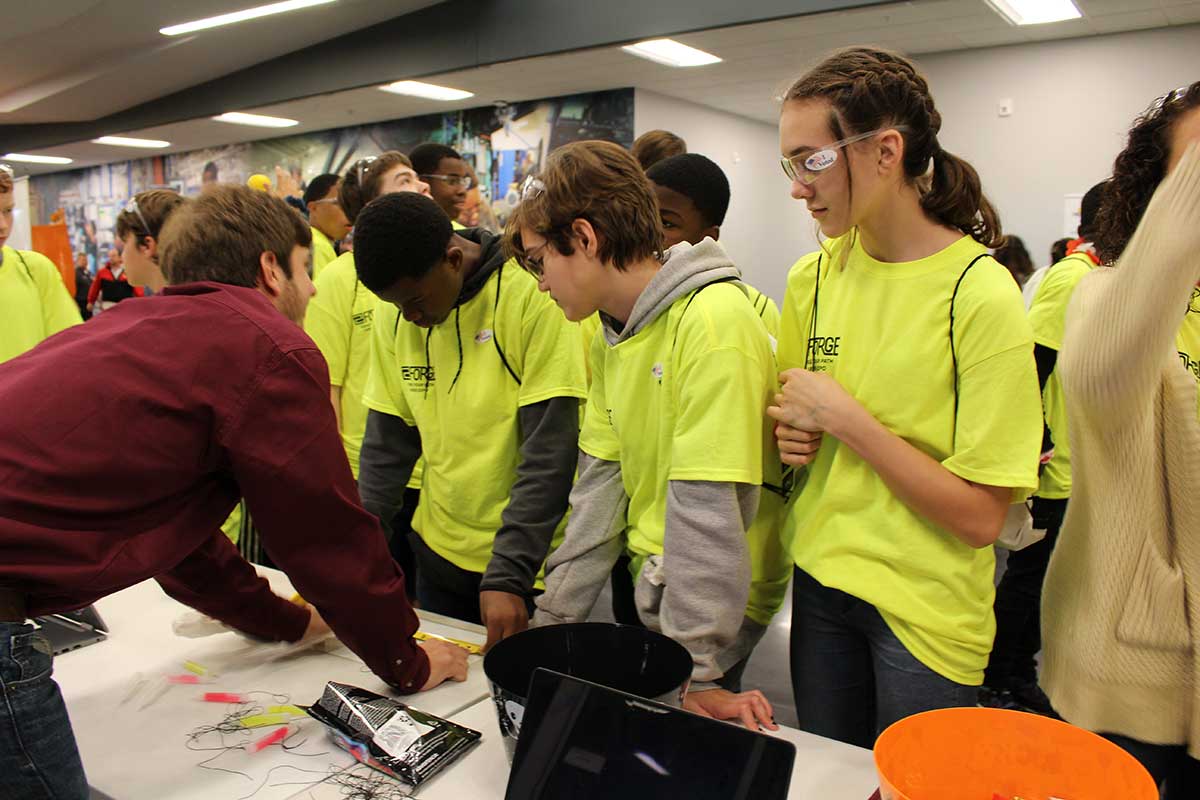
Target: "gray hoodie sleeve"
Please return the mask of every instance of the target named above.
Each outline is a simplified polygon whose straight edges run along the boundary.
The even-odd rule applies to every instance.
[[[389,524],[402,505],[405,489],[413,469],[421,454],[421,440],[417,428],[409,426],[402,418],[371,409],[368,414],[360,458],[358,486],[361,501],[365,509],[378,517],[390,542],[393,534]]]
[[[658,617],[662,632],[683,645],[694,658],[693,683],[698,684],[721,678],[726,668],[717,658],[733,646],[742,626],[751,583],[751,569],[746,530],[757,512],[760,487],[741,483],[698,481],[670,481],[668,487],[660,601]],[[638,583],[649,578],[644,569]]]
[[[624,549],[624,534],[628,501],[622,481],[620,463],[598,459],[580,451],[578,458],[578,476],[570,496],[572,512],[563,542],[547,561],[546,591],[536,599],[537,608],[532,624],[539,625],[586,621],[616,561]]]
[[[579,431],[579,399],[572,397],[555,397],[519,408],[518,418],[522,439],[517,475],[493,545],[493,553],[480,585],[481,590],[503,591],[526,597],[533,595],[533,584],[549,550],[555,530],[567,511],[575,464]]]

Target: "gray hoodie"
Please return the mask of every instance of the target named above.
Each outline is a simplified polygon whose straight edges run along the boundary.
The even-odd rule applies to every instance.
[[[702,481],[672,481],[668,482],[663,555],[647,557],[635,588],[635,599],[642,622],[683,644],[694,658],[693,690],[707,688],[749,654],[764,628],[744,616],[752,574],[745,535],[757,512],[760,487],[746,484]],[[586,621],[617,557],[623,552],[628,502],[622,481],[620,463],[598,459],[580,452],[577,480],[571,494],[572,513],[563,543],[547,562],[546,592],[538,598],[534,624]],[[667,260],[637,300],[626,325],[618,331],[616,321],[602,315],[604,336],[611,346],[635,336],[684,297],[711,284],[740,280],[740,273],[718,243],[707,238],[697,245],[680,244],[668,251]]]

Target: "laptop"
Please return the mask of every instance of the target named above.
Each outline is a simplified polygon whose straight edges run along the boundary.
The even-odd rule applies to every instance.
[[[505,800],[590,800],[602,798],[625,800],[659,800],[670,797],[721,800],[786,800],[796,751],[791,743],[735,725],[707,718],[546,669],[537,669],[532,677]]]
[[[38,617],[33,620],[38,630],[50,643],[55,656],[104,640],[108,635],[108,627],[92,605],[79,610]]]

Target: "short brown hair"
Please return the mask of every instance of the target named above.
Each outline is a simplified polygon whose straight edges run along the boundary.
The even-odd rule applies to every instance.
[[[261,254],[265,252],[273,253],[289,279],[293,277],[289,265],[293,247],[310,247],[311,232],[304,219],[283,200],[266,193],[235,185],[217,185],[185,204],[169,217],[160,234],[161,268],[169,284],[209,281],[253,288],[259,275]]]
[[[123,241],[131,232],[139,237],[148,236],[158,237],[166,220],[172,212],[187,200],[176,192],[168,190],[157,189],[139,193],[133,198],[137,205],[137,210],[124,210],[116,217],[116,237]]]
[[[386,151],[372,159],[360,159],[347,170],[339,186],[338,197],[339,204],[352,224],[364,207],[378,196],[381,180],[384,174],[397,166],[413,167],[410,158],[399,151]]]
[[[519,260],[525,255],[520,232],[525,227],[545,237],[559,253],[570,256],[573,252],[571,222],[579,218],[588,220],[600,236],[598,257],[621,271],[641,258],[661,257],[663,236],[656,196],[644,172],[629,152],[611,142],[581,141],[565,145],[552,152],[532,189],[510,216],[506,228],[506,249]]]
[[[688,152],[685,140],[675,134],[665,130],[652,130],[637,138],[632,147],[631,152],[644,170],[665,159]]]
[[[14,184],[12,176],[6,169],[0,169],[0,193],[9,193],[14,191]]]

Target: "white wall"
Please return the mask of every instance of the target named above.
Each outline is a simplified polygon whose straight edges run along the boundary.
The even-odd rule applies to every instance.
[[[1023,237],[1037,265],[1047,261],[1050,243],[1063,236],[1064,194],[1083,192],[1107,176],[1133,119],[1163,92],[1200,79],[1200,25],[933,55],[918,58],[944,120],[940,140],[944,148],[970,160],[981,174],[985,191],[999,210],[1005,231]],[[1015,110],[1010,117],[998,117],[998,102],[1011,97]]]
[[[31,219],[29,197],[29,177],[15,178],[14,185],[14,213],[13,226],[6,244],[16,249],[27,250],[31,248]]]
[[[730,208],[721,231],[721,241],[749,283],[781,304],[785,290],[787,269],[802,255],[815,249],[814,225],[803,204],[791,199],[789,183],[779,167],[778,133],[776,126],[639,89],[635,93],[635,133],[639,135],[652,129],[666,129],[684,138],[690,151],[708,156],[726,172],[731,186]]]

